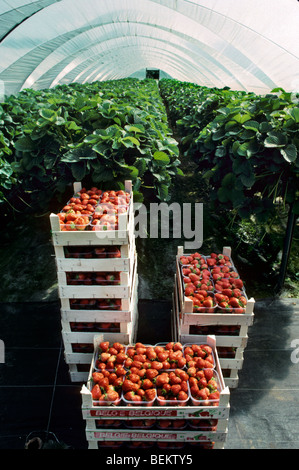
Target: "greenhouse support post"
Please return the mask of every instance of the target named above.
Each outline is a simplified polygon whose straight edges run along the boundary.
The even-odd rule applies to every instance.
[[[282,257],[280,267],[279,275],[277,284],[275,289],[275,293],[279,295],[283,287],[285,280],[287,268],[288,263],[289,259],[293,236],[297,217],[293,211],[293,204],[291,204],[289,208],[288,220],[284,242]]]

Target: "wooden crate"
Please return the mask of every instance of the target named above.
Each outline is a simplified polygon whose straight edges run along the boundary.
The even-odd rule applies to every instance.
[[[193,324],[196,317],[201,319],[200,324],[206,319],[206,324],[241,324],[247,326],[253,325],[253,313],[255,301],[252,297],[249,299],[246,306],[245,313],[241,314],[231,313],[217,313],[216,311],[212,313],[193,313],[193,301],[184,295],[184,289],[180,269],[179,258],[181,255],[180,247],[178,247],[178,253],[176,257],[176,271],[177,285],[180,307],[180,317],[182,321],[182,324]],[[223,254],[227,254],[230,256],[230,247],[223,247]],[[188,315],[182,315],[185,314],[192,314],[192,316]]]
[[[132,262],[131,271],[124,272],[120,272],[120,285],[67,285],[67,275],[65,271],[61,271],[57,273],[58,281],[58,290],[60,299],[83,299],[87,298],[90,299],[95,298],[99,299],[106,298],[123,299],[130,298],[132,294],[133,280],[134,273],[136,269],[137,259],[136,252]],[[99,272],[104,272],[103,268],[96,271]]]
[[[196,343],[200,335],[194,334],[190,334],[190,327],[193,325],[206,326],[211,333],[215,327],[226,326],[240,326],[238,335],[219,335],[215,334],[216,342],[217,347],[229,347],[236,348],[235,358],[221,358],[218,354],[221,371],[225,370],[224,381],[229,388],[236,388],[238,384],[238,371],[242,369],[244,361],[243,355],[248,339],[248,326],[253,322],[253,314],[231,314],[183,313],[180,309],[181,306],[178,293],[179,285],[177,281],[177,275],[175,275],[174,284],[172,319],[173,324],[177,326],[177,333],[174,335],[177,341],[184,343]]]
[[[116,245],[129,245],[132,241],[134,233],[134,212],[132,190],[132,181],[125,181],[125,189],[130,192],[131,196],[127,213],[119,214],[118,221],[118,230],[98,231],[87,230],[77,231],[61,231],[58,215],[52,213],[50,217],[52,240],[55,252],[57,258],[60,258],[62,253],[61,250],[57,250],[57,247],[70,246],[77,246]],[[74,193],[81,189],[80,183],[74,183]]]
[[[96,322],[101,322],[120,323],[120,332],[103,333],[106,341],[118,341],[124,344],[128,344],[135,341],[138,325],[138,280],[137,267],[135,269],[132,295],[130,299],[122,299],[122,303],[127,307],[127,310],[116,311],[76,310],[61,310],[62,335],[64,347],[64,359],[69,368],[69,374],[72,382],[86,382],[89,372],[90,364],[92,360],[94,352],[94,337],[100,334],[96,332],[72,332],[70,329],[70,322],[81,322],[85,321]],[[77,370],[80,366],[88,364],[88,371]]]
[[[140,441],[187,442],[198,442],[198,440],[207,440],[215,442],[225,442],[227,436],[227,432],[222,432],[214,431],[216,432],[200,431],[179,431],[174,432],[158,430],[144,430],[140,429],[128,430],[103,429],[103,430],[96,429],[93,425],[94,420],[88,420],[85,432],[87,441],[133,441],[135,440]]]
[[[190,404],[183,406],[159,406],[155,404],[152,406],[126,406],[122,404],[118,406],[98,406],[94,405],[91,394],[92,386],[92,374],[94,370],[94,357],[91,363],[90,370],[87,382],[83,385],[81,390],[82,400],[82,413],[83,419],[87,420],[99,418],[110,419],[140,419],[144,418],[167,419],[213,419],[224,420],[217,431],[224,435],[227,428],[230,406],[229,404],[230,396],[229,388],[225,385],[216,349],[216,341],[214,336],[210,335],[198,337],[197,343],[202,344],[209,344],[213,350],[215,361],[215,369],[218,375],[221,390],[219,404],[218,406],[197,406]],[[101,335],[100,338],[94,337],[94,350],[96,351],[97,346],[102,339]],[[94,433],[93,437],[90,433],[87,440],[89,441],[99,439]]]
[[[128,285],[113,286],[63,286],[59,289],[61,308],[61,314],[64,321],[93,321],[96,319],[104,322],[109,321],[120,322],[126,322],[131,321],[131,317],[137,294],[138,283],[137,264],[137,257],[135,254],[133,271],[130,273],[123,273]],[[120,310],[101,308],[94,309],[88,308],[71,308],[71,300],[77,300],[82,298],[95,301],[97,299],[119,299],[120,303]],[[64,290],[66,287],[72,287],[72,290]],[[83,287],[84,289],[77,289]]]
[[[96,332],[71,332],[69,322],[72,321],[83,322],[82,318],[86,319],[85,314],[91,321],[100,322],[120,323],[120,332],[103,333],[106,341],[117,341],[127,345],[134,342],[137,333],[138,323],[138,276],[136,272],[134,280],[134,287],[132,297],[130,300],[130,307],[128,311],[113,311],[99,312],[97,317],[95,311],[72,311],[72,314],[80,312],[80,317],[71,316],[69,311],[62,312],[62,336],[64,345],[65,359],[68,364],[91,363],[93,355],[94,341],[94,337],[100,334]],[[74,347],[81,344],[86,345],[87,351],[90,350],[92,352],[74,352]]]
[[[135,444],[142,441],[135,439],[126,442],[119,441],[119,445],[117,445],[117,441],[111,441],[112,445],[109,446],[110,441],[94,440],[88,441],[88,449],[99,450],[106,449],[113,453],[117,452],[120,456],[123,448],[130,449],[130,452],[134,452],[134,450],[138,450],[138,447],[142,451],[145,449],[149,449],[154,456],[157,450],[155,449],[162,449],[167,452],[170,450],[177,454],[179,452],[184,452],[184,448],[178,448],[176,444],[188,444],[188,442],[180,441],[174,442],[168,441],[170,445],[166,450],[164,446],[162,441],[153,442],[146,440],[147,444],[149,444],[144,447],[139,447]],[[202,439],[194,442],[189,442],[189,446],[191,444],[195,452],[203,449],[224,449],[224,442],[221,441],[217,442],[207,441]],[[146,462],[148,460],[144,459],[142,460]],[[209,448],[209,444],[213,446]],[[103,448],[103,442],[105,445]],[[167,441],[164,441],[165,444]]]
[[[98,246],[90,246],[90,257],[86,258],[82,257],[78,258],[72,257],[67,257],[65,251],[66,246],[54,246],[55,252],[55,259],[57,272],[98,272],[102,271],[111,272],[131,272],[133,268],[135,255],[136,255],[135,237],[133,234],[129,244],[119,245],[121,256],[118,258],[108,257],[102,258],[96,257],[92,250]],[[112,247],[109,244],[106,248]],[[106,245],[102,245],[103,248]]]

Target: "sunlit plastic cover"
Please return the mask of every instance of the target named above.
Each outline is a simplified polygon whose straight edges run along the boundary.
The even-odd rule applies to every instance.
[[[29,88],[39,89],[72,82],[87,82],[125,78],[133,75],[143,77],[146,69],[159,69],[163,75],[185,81],[189,81],[210,87],[223,87],[265,93],[276,87],[281,87],[288,91],[298,91],[299,84],[299,2],[294,0],[42,0],[0,0],[0,79],[7,95]]]

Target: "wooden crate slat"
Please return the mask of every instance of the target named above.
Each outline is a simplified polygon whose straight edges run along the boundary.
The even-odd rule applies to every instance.
[[[115,310],[107,311],[108,310],[103,311],[89,310],[90,311],[78,310],[63,310],[61,313],[61,318],[63,322],[109,322],[113,323],[130,322],[132,321],[132,310],[124,311],[113,311]]]
[[[106,441],[130,441],[134,440],[143,441],[153,440],[177,442],[198,442],[198,437],[201,436],[201,441],[205,438],[214,442],[225,442],[227,436],[227,432],[189,431],[182,431],[172,432],[160,430],[120,430],[110,429],[105,430],[97,429],[91,430],[86,428],[85,432],[87,441],[97,440]]]
[[[131,272],[134,264],[134,259],[136,255],[135,236],[130,245],[123,245],[120,247],[122,254],[120,258],[65,258],[64,253],[60,253],[56,260],[57,271],[72,272],[121,272]],[[63,247],[55,247],[60,249]]]

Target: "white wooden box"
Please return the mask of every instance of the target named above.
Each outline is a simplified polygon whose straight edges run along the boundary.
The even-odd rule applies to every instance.
[[[136,253],[135,236],[133,235],[129,243],[124,245],[120,245],[120,249],[121,257],[97,257],[92,252],[96,246],[91,246],[90,257],[67,257],[65,253],[65,246],[54,246],[55,252],[55,259],[57,270],[57,272],[98,272],[102,271],[111,272],[129,272],[133,269],[134,261]]]
[[[129,181],[125,181],[125,189],[130,192],[131,196],[127,213],[119,214],[118,219],[118,230],[96,231],[89,230],[65,231],[61,231],[58,215],[51,213],[50,218],[52,236],[52,240],[54,247],[61,246],[78,246],[82,245],[86,246],[105,245],[119,245],[130,244],[133,238],[135,225],[134,224],[134,211],[133,202],[132,183]],[[79,188],[75,183],[74,187],[75,193]]]

